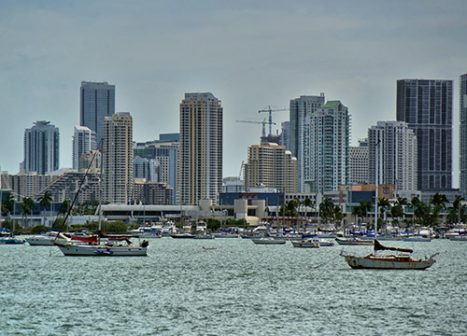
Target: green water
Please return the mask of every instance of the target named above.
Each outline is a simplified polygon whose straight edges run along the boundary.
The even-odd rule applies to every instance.
[[[57,247],[0,246],[0,335],[278,335],[467,335],[467,301],[464,297],[467,287],[467,243],[435,240],[430,243],[385,242],[385,244],[414,247],[418,256],[440,253],[433,267],[425,271],[383,271],[350,269],[339,254],[341,246],[306,249],[293,248],[291,244],[270,246],[254,245],[251,241],[239,239],[185,240],[163,238],[150,240],[150,256],[133,258],[115,257],[64,257]],[[372,248],[363,247],[345,247],[346,251],[365,253]]]

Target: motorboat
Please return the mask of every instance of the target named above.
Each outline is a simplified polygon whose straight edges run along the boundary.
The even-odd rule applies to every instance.
[[[87,244],[74,241],[60,242],[56,244],[65,256],[147,256],[148,241],[144,240],[138,245],[132,243],[132,241],[128,239],[112,240],[107,239],[95,244]]]
[[[326,239],[318,239],[320,246],[321,247],[326,247],[333,246],[335,245],[334,241]]]
[[[286,243],[286,239],[281,237],[264,237],[260,238],[255,238],[250,240],[253,241],[254,244],[265,245],[281,245]]]
[[[351,268],[358,269],[386,269],[409,270],[423,270],[432,266],[435,262],[434,258],[437,254],[437,253],[423,259],[413,259],[410,254],[414,251],[408,248],[388,247],[384,246],[375,239],[374,242],[374,252],[365,256],[359,256],[351,254],[347,254],[343,251],[339,254],[344,257],[346,262]],[[401,252],[400,254],[392,255],[388,255],[378,254],[377,251],[382,251],[387,250]]]
[[[213,239],[215,238],[214,235],[210,234],[197,234],[195,235],[194,235],[193,239],[204,240],[209,239]]]
[[[293,247],[300,248],[319,248],[320,246],[320,241],[317,239],[301,239],[303,240],[295,241],[291,241]]]
[[[174,233],[169,235],[175,239],[192,239],[196,236],[194,234],[186,233]]]
[[[467,241],[467,235],[465,234],[462,235],[452,236],[449,237],[449,240],[454,241]]]
[[[403,241],[408,242],[430,242],[431,240],[431,238],[422,236],[411,236],[404,238]]]
[[[15,245],[24,244],[25,242],[25,240],[24,239],[20,239],[13,236],[9,236],[11,237],[0,237],[0,245]]]
[[[373,245],[373,243],[374,239],[366,239],[354,237],[350,238],[335,238],[335,241],[340,245]]]

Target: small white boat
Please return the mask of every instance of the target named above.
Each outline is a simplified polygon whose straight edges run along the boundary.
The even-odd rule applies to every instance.
[[[262,237],[264,238],[258,238],[252,239],[250,240],[254,242],[252,243],[263,245],[281,245],[286,243],[286,239],[282,238],[266,237]]]
[[[355,238],[335,238],[336,242],[340,245],[373,245],[373,239],[364,239],[353,237]]]
[[[0,237],[0,245],[15,245],[24,244],[25,242],[25,240],[13,237]]]
[[[54,246],[57,239],[62,239],[63,236],[56,232],[48,232],[48,233],[41,235],[36,235],[25,239],[27,243],[31,246]]]
[[[293,247],[300,248],[319,248],[320,246],[320,241],[317,239],[305,239],[297,241],[292,241],[292,243]]]
[[[335,245],[334,242],[335,241],[324,239],[318,239],[319,241],[320,247],[324,247],[333,246]]]
[[[403,239],[403,241],[408,242],[430,242],[431,240],[432,239],[427,237],[421,236],[411,236]]]

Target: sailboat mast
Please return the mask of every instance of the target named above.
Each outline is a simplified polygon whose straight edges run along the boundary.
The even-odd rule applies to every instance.
[[[375,166],[375,219],[374,223],[375,235],[375,239],[377,238],[378,226],[378,194],[379,174],[379,152],[380,144],[379,133],[378,135],[378,139],[376,145]]]

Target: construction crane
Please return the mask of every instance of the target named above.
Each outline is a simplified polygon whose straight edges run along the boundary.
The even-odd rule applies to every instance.
[[[289,111],[289,109],[284,109],[286,108],[280,109],[271,109],[271,108],[269,105],[268,108],[264,109],[258,111],[258,113],[269,113],[269,122],[268,120],[269,128],[269,137],[271,137],[272,133],[272,125],[276,123],[274,123],[272,121],[272,112],[287,111]],[[263,135],[264,137],[264,132]]]
[[[266,120],[261,121],[245,120],[236,120],[236,122],[243,123],[261,124],[262,124],[262,136],[264,139],[265,135],[265,130]],[[276,125],[276,123],[272,123],[275,125]]]

